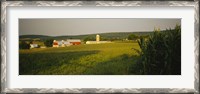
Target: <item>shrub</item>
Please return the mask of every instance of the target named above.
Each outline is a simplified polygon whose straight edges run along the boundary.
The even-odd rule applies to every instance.
[[[138,36],[134,34],[131,34],[128,36],[128,40],[134,40],[138,39]]]
[[[44,44],[48,47],[52,47],[53,43],[53,39],[47,39],[49,40],[45,40]]]
[[[21,41],[21,43],[19,43],[19,49],[29,49],[30,47],[30,43],[28,43],[25,41]]]
[[[176,25],[175,29],[168,29],[161,32],[158,30],[154,30],[154,33],[145,41],[144,37],[139,39],[138,43],[141,49],[141,51],[138,51],[140,55],[140,59],[138,61],[136,65],[138,70],[139,70],[139,74],[152,75],[174,75],[181,74],[181,27],[178,25]]]
[[[96,41],[95,37],[92,37],[88,36],[83,39],[84,42],[89,41]]]

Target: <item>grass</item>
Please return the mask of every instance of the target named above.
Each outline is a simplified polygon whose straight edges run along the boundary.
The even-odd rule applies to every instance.
[[[91,75],[125,75],[132,74],[130,67],[135,65],[134,64],[138,57],[138,54],[132,50],[133,46],[136,49],[140,49],[138,44],[136,43],[124,43],[116,42],[118,43],[98,44],[93,44],[85,45],[85,44],[67,47],[59,48],[47,48],[43,49],[39,48],[35,49],[21,50],[19,52],[19,74],[22,75],[75,75],[84,75],[82,74]]]

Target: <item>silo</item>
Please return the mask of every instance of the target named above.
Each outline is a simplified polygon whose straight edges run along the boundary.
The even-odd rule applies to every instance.
[[[96,35],[96,41],[100,41],[100,35]]]
[[[61,41],[62,45],[60,46],[65,47],[65,43],[64,40]]]

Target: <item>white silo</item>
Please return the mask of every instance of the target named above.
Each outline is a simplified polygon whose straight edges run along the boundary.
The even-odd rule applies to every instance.
[[[61,46],[64,47],[65,47],[65,43],[63,39],[61,42]]]
[[[96,35],[96,41],[100,41],[100,35]]]

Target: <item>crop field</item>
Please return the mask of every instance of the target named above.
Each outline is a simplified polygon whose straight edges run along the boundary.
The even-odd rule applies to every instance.
[[[139,55],[132,49],[134,48],[140,50],[138,43],[131,42],[127,43],[117,42],[118,43],[97,44],[87,44],[89,45],[84,44],[71,46],[67,47],[53,48],[40,48],[23,50],[19,49],[19,74],[22,75],[124,75],[133,74],[131,71],[131,67],[134,66],[135,62],[137,59]]]

